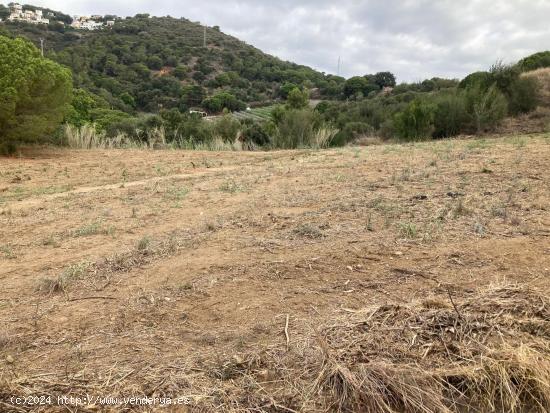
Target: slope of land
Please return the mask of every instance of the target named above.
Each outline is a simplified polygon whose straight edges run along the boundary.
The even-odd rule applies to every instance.
[[[199,105],[205,96],[225,91],[246,102],[264,102],[279,97],[278,90],[283,83],[292,82],[301,85],[305,82],[311,87],[324,85],[330,77],[308,67],[280,60],[234,37],[225,34],[216,27],[206,27],[197,22],[169,17],[150,17],[146,14],[117,20],[114,27],[96,31],[76,30],[68,26],[63,27],[7,22],[0,24],[0,33],[29,38],[39,48],[43,38],[46,56],[70,68],[74,75],[75,86],[87,89],[104,98],[114,107],[127,111],[134,110],[156,112],[161,108]]]
[[[58,149],[25,152],[23,158],[2,160],[0,172],[0,404],[9,411],[66,411],[66,406],[15,406],[9,397],[37,395],[186,397],[190,404],[161,411],[263,411],[267,412],[370,411],[458,411],[460,405],[472,404],[480,411],[509,411],[526,406],[540,412],[549,407],[550,286],[549,135],[536,135],[478,140],[462,140],[321,151],[291,151],[256,153],[115,150],[105,151],[77,151]],[[91,401],[79,406],[79,411],[116,411]],[[161,406],[125,406],[126,410],[155,411]]]

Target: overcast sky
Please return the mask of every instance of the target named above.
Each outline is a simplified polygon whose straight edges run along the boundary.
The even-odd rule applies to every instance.
[[[183,17],[212,26],[219,25],[221,30],[280,58],[311,66],[327,73],[336,73],[339,55],[342,61],[341,75],[348,77],[389,70],[396,74],[399,81],[415,81],[436,76],[461,78],[473,71],[485,69],[498,59],[513,62],[533,52],[550,49],[550,0],[327,0],[241,0],[237,1],[205,0],[26,0],[30,4],[47,7],[70,14],[114,14],[123,16],[147,13],[158,16]]]

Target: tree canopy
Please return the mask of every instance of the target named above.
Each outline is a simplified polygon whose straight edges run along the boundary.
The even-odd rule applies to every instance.
[[[72,87],[72,78],[69,70],[50,60],[42,58],[37,48],[24,39],[10,39],[0,35],[0,103],[0,144],[5,152],[13,151],[17,142],[34,142],[53,132],[63,119],[71,101]]]

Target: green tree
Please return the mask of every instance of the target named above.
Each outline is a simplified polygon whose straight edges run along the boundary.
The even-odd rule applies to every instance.
[[[72,80],[70,71],[50,60],[42,58],[37,48],[29,42],[20,38],[12,39],[0,35],[0,144],[5,152],[13,152],[17,142],[31,142],[39,140],[54,132],[63,119],[69,107],[72,95]]]
[[[376,83],[380,88],[389,87],[395,87],[396,83],[396,79],[394,75],[390,72],[379,72],[374,75],[374,83]]]
[[[366,88],[367,88],[369,84],[368,80],[360,76],[356,76],[349,79],[345,82],[343,90],[345,97],[349,98],[358,94],[359,93],[363,93]]]
[[[309,103],[309,93],[307,90],[303,90],[303,91],[296,87],[288,94],[287,101],[287,106],[292,109],[301,109],[307,107]]]
[[[108,106],[107,102],[100,98],[83,89],[74,89],[73,96],[70,107],[66,115],[64,122],[79,127],[91,122],[91,116],[92,110],[99,108],[107,108]]]
[[[2,20],[6,20],[10,15],[11,14],[9,9],[3,5],[1,3],[0,6],[0,19]]]

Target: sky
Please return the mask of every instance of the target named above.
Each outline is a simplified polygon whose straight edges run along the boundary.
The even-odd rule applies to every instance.
[[[401,81],[411,82],[433,77],[462,78],[471,72],[488,69],[491,64],[499,60],[510,63],[535,52],[550,49],[550,0],[294,0],[209,0],[203,1],[169,0],[26,0],[30,4],[46,7],[69,14],[115,14],[119,16],[132,16],[138,13],[148,13],[152,15],[182,17],[211,26],[218,25],[221,30],[282,59],[306,65],[327,73],[338,74],[338,58],[341,62],[339,74],[346,77],[389,70]]]

